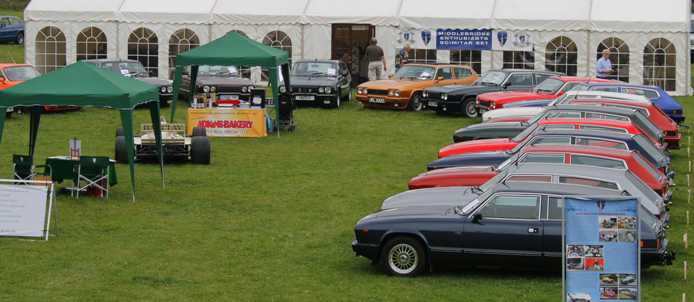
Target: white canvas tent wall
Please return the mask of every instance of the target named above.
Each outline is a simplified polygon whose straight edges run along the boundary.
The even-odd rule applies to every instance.
[[[675,94],[689,94],[690,80],[690,66],[688,38],[691,4],[688,0],[662,0],[656,3],[646,0],[461,0],[457,1],[441,0],[259,0],[252,1],[228,0],[169,1],[161,0],[32,0],[25,12],[26,25],[26,62],[35,62],[35,39],[39,30],[49,25],[61,28],[67,39],[67,64],[74,62],[76,35],[87,26],[95,26],[104,31],[108,40],[108,57],[127,57],[127,39],[131,32],[140,27],[145,27],[157,33],[159,48],[159,71],[162,76],[168,75],[168,45],[171,34],[180,28],[187,28],[195,32],[201,43],[205,43],[231,30],[238,30],[259,41],[268,33],[275,30],[283,31],[292,39],[292,58],[331,58],[332,24],[347,23],[372,24],[376,29],[376,36],[385,50],[391,68],[397,48],[402,47],[400,36],[403,31],[435,30],[439,28],[489,28],[497,30],[525,31],[533,35],[535,46],[535,69],[545,69],[545,45],[555,37],[566,36],[576,43],[578,50],[578,75],[592,75],[597,55],[598,44],[607,37],[619,37],[630,46],[630,82],[641,83],[643,79],[643,51],[646,44],[654,38],[664,38],[673,43],[677,51],[677,88]],[[502,66],[502,54],[494,51],[482,51],[483,71]],[[419,41],[414,47],[425,47]],[[435,48],[435,43],[430,43],[428,48]]]

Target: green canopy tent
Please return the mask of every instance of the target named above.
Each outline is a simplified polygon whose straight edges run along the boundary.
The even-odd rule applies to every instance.
[[[235,32],[230,32],[224,36],[207,44],[178,55],[175,63],[176,67],[173,87],[174,91],[173,100],[178,99],[184,66],[191,66],[191,84],[190,91],[196,91],[196,86],[198,67],[207,65],[230,66],[259,66],[265,68],[269,71],[272,96],[276,106],[277,120],[280,121],[280,114],[278,98],[278,66],[281,66],[281,70],[286,87],[290,87],[289,80],[289,61],[287,51],[271,47],[248,38]],[[175,120],[176,102],[173,102],[171,109],[171,121]]]
[[[66,105],[87,106],[116,109],[120,111],[127,147],[133,202],[135,198],[134,151],[133,125],[133,111],[136,106],[146,104],[149,108],[157,144],[163,187],[163,179],[164,175],[163,166],[159,98],[158,88],[138,80],[125,77],[84,62],[79,62],[58,70],[24,82],[18,85],[0,92],[0,112],[5,112],[7,107],[31,107],[29,147],[29,156],[33,157],[34,153],[42,108],[47,105]],[[0,142],[5,119],[5,114],[0,114]]]

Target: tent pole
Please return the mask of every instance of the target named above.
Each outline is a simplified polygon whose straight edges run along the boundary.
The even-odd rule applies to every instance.
[[[124,132],[126,143],[127,152],[130,174],[132,198],[132,202],[135,202],[135,189],[134,154],[134,140],[133,136],[132,115],[132,109],[124,109],[120,111]]]
[[[175,76],[173,86],[173,91],[170,122],[173,123],[174,121],[176,109],[177,102],[179,98],[180,91],[182,80],[182,78],[183,66],[176,66],[175,69]]]
[[[7,108],[5,107],[0,107],[0,144],[2,141],[2,136],[4,128],[4,123],[5,123]]]
[[[157,154],[159,161],[160,165],[161,183],[161,187],[165,189],[164,172],[164,161],[163,151],[161,131],[160,104],[157,100],[156,102],[149,102],[150,112],[157,149]]]
[[[277,67],[275,66],[269,68],[270,74],[270,83],[271,85],[273,102],[275,103],[276,116],[276,120],[275,124],[277,125],[277,135],[280,136],[281,127],[280,126],[280,121],[281,117],[280,110],[280,101],[278,97],[278,74]]]
[[[38,129],[40,121],[41,111],[42,113],[42,107],[38,106],[31,107],[30,128],[30,135],[29,152],[29,156],[33,159],[36,144]]]

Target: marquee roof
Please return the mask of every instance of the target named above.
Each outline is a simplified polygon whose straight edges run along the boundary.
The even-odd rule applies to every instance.
[[[413,28],[458,28],[462,26],[470,28],[491,28],[513,30],[550,30],[554,31],[577,30],[630,32],[634,31],[673,32],[687,32],[690,19],[690,0],[663,0],[656,2],[648,0],[428,0],[258,0],[251,1],[233,0],[207,0],[185,1],[154,0],[32,0],[25,10],[26,21],[122,22],[155,23],[231,24],[240,25],[271,24],[313,24],[356,23]]]

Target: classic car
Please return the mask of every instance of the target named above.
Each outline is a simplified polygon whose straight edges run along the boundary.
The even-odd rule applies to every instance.
[[[609,83],[615,81],[609,80],[583,77],[565,76],[555,76],[547,79],[535,87],[532,92],[499,92],[487,93],[479,95],[476,102],[476,106],[481,113],[492,110],[502,108],[507,104],[524,101],[546,99],[550,100],[558,98],[566,92],[581,84],[598,83]]]
[[[632,94],[645,96],[668,115],[672,119],[680,125],[685,119],[682,105],[665,91],[661,88],[657,86],[653,86],[633,84],[618,82],[613,82],[611,83],[592,83],[576,88],[581,90],[598,91],[608,91]]]
[[[426,105],[423,101],[422,93],[425,89],[436,86],[459,85],[471,85],[479,78],[474,70],[468,66],[458,65],[407,64],[400,68],[396,73],[392,79],[366,82],[357,87],[357,100],[367,107],[373,108],[406,109],[417,111],[421,111]]]
[[[599,91],[575,90],[575,87],[574,90],[568,91],[565,94],[558,98],[553,100],[541,100],[517,102],[505,105],[502,109],[485,112],[485,115],[494,113],[495,112],[499,112],[513,108],[528,107],[543,107],[570,99],[579,99],[583,98],[592,99],[609,99],[630,101],[639,102],[651,102],[645,96],[615,92]],[[493,117],[488,117],[485,119],[489,119]]]
[[[85,62],[95,65],[100,68],[120,74],[124,76],[134,78],[155,86],[159,87],[159,98],[161,106],[168,105],[172,100],[173,90],[171,81],[149,76],[150,75],[141,62],[134,60],[123,60],[99,59],[97,60],[86,60]]]
[[[476,106],[476,100],[477,96],[483,93],[502,91],[531,91],[533,87],[550,77],[560,75],[559,73],[540,71],[508,69],[494,70],[486,72],[482,77],[471,86],[455,85],[429,88],[423,91],[423,98],[429,109],[434,110],[438,113],[463,114],[468,117],[473,118],[478,116],[478,112]]]
[[[572,105],[559,105],[557,106],[547,107],[544,111],[526,122],[511,122],[485,123],[473,125],[458,130],[454,133],[453,142],[462,142],[472,140],[492,138],[510,138],[520,133],[525,129],[543,119],[564,118],[587,119],[600,119],[629,121],[639,129],[639,131],[650,139],[656,144],[664,145],[664,139],[663,132],[638,110],[619,108],[612,108],[600,106]]]
[[[633,172],[629,170],[607,168],[599,166],[567,165],[552,163],[547,164],[542,161],[517,161],[508,164],[498,169],[489,169],[485,171],[480,167],[466,168],[449,168],[427,172],[411,179],[407,186],[412,190],[440,187],[479,187],[487,182],[500,183],[511,181],[569,184],[620,190],[638,198],[643,208],[647,210],[662,221],[667,222],[669,218],[666,205],[668,200],[651,189]]]
[[[326,107],[335,108],[339,108],[343,101],[349,101],[351,94],[351,75],[346,65],[340,61],[332,60],[302,60],[294,63],[291,75],[291,95],[298,104],[307,103],[320,104]]]
[[[665,153],[654,146],[648,139],[641,135],[594,130],[576,129],[552,129],[553,125],[538,127],[537,131],[526,132],[514,139],[512,144],[501,143],[482,151],[473,151],[478,146],[462,146],[457,150],[441,150],[439,159],[429,164],[429,170],[439,169],[445,167],[456,167],[497,166],[518,153],[527,146],[540,145],[584,145],[633,151],[643,155],[645,159],[671,178],[675,177],[670,170],[671,159]]]
[[[517,264],[546,268],[561,267],[562,251],[562,198],[569,196],[595,196],[621,198],[623,192],[611,189],[575,185],[522,182],[495,183],[491,181],[480,187],[456,187],[427,189],[408,191],[386,199],[380,210],[363,218],[356,223],[352,250],[359,256],[363,256],[380,265],[386,273],[399,276],[414,276],[428,270],[432,271],[439,265],[450,267],[459,263],[466,265],[495,265],[504,268]],[[675,257],[668,249],[668,242],[665,238],[665,229],[658,219],[646,211],[640,211],[640,219],[642,268],[657,264],[671,264]]]
[[[12,87],[21,83],[39,76],[39,72],[31,65],[25,64],[14,64],[0,63],[0,90],[3,90]],[[81,108],[77,106],[43,106],[43,111],[48,112],[52,112],[76,110]],[[14,111],[22,111],[22,108],[8,108],[7,115],[9,115]]]
[[[526,147],[503,163],[493,168],[502,170],[508,165],[517,162],[527,162],[560,163],[568,165],[580,165],[609,168],[623,170],[630,170],[652,189],[664,197],[668,197],[670,180],[665,174],[642,156],[632,151],[598,147],[594,146],[570,145],[536,145]],[[440,163],[432,163],[427,168],[451,168]]]
[[[237,67],[233,66],[209,66],[206,65],[198,67],[198,73],[197,75],[194,95],[191,96],[191,79],[189,70],[184,71],[182,78],[181,93],[185,100],[191,101],[194,97],[200,103],[211,103],[218,106],[220,105],[224,106],[228,104],[238,104],[242,102],[250,103],[252,94],[255,87],[253,83],[250,79],[242,77]],[[280,93],[286,92],[286,88],[282,88],[285,90]]]
[[[13,42],[19,44],[24,44],[25,25],[23,21],[17,17],[13,16],[0,16],[0,42]]]

